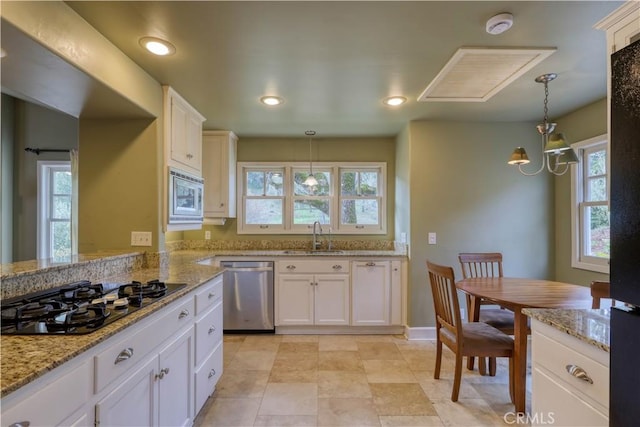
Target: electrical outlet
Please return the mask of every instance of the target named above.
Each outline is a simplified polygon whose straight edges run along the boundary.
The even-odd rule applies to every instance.
[[[141,232],[131,231],[131,246],[152,246],[152,232]]]
[[[211,238],[211,232],[210,230],[206,230],[204,236],[205,240],[210,240]]]
[[[435,232],[429,232],[428,235],[428,244],[431,245],[435,245],[437,241],[437,237]]]

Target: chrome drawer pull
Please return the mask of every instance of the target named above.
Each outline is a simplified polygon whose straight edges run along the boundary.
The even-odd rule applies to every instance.
[[[580,367],[576,365],[566,365],[566,368],[567,372],[573,376],[590,384],[593,384],[593,380],[589,377],[585,370]]]
[[[208,377],[209,379],[213,377],[216,373],[215,369],[213,369],[209,372]]]
[[[155,377],[157,379],[163,379],[165,375],[167,375],[169,372],[169,368],[164,368],[166,369],[161,369],[159,374],[156,374]]]
[[[366,265],[367,266],[369,267],[376,266],[376,263],[374,262],[367,262]]]
[[[293,270],[296,269],[296,266],[294,265],[288,265],[285,267],[289,270]]]
[[[216,296],[215,293],[209,293],[208,296],[209,299],[214,298]]]
[[[208,331],[209,336],[210,335],[214,332],[215,332],[216,329],[215,326],[211,326]]]
[[[116,358],[113,364],[117,364],[126,360],[132,357],[133,355],[133,348],[127,348],[123,350],[122,350]]]
[[[181,319],[188,316],[189,315],[189,311],[185,309],[181,311],[178,317],[180,319]]]
[[[333,268],[335,270],[340,270],[342,269],[342,265],[334,265]]]
[[[30,421],[19,421],[21,422],[17,422],[10,425],[9,427],[29,427],[30,425]]]

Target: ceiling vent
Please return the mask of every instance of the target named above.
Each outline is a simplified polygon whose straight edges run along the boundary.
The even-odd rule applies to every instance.
[[[503,48],[460,48],[417,99],[421,102],[485,102],[516,79],[531,69],[543,60],[556,51],[556,48],[521,48],[517,49]]]

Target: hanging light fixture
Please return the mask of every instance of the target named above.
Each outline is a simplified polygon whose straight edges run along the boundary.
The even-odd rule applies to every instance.
[[[530,161],[524,148],[518,147],[514,150],[508,163],[511,165],[517,165],[521,174],[528,176],[533,176],[542,172],[545,168],[551,173],[555,175],[562,175],[567,172],[570,164],[578,163],[578,158],[575,152],[567,143],[563,133],[553,133],[557,123],[548,123],[548,83],[556,78],[558,74],[552,73],[539,76],[534,80],[538,83],[543,83],[545,90],[543,123],[537,125],[536,127],[541,136],[542,156],[542,165],[538,171],[531,173],[526,173],[521,166],[530,163]]]
[[[310,172],[303,184],[310,187],[318,185],[318,182],[313,173],[312,156],[312,138],[316,132],[309,130],[310,131],[305,131],[305,135],[309,136],[309,156]]]

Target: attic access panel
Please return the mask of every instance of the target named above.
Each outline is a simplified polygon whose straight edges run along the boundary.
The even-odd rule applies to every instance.
[[[453,56],[418,98],[418,102],[485,102],[523,74],[531,69],[556,51],[556,48],[521,48],[517,49],[501,48],[459,48]]]

